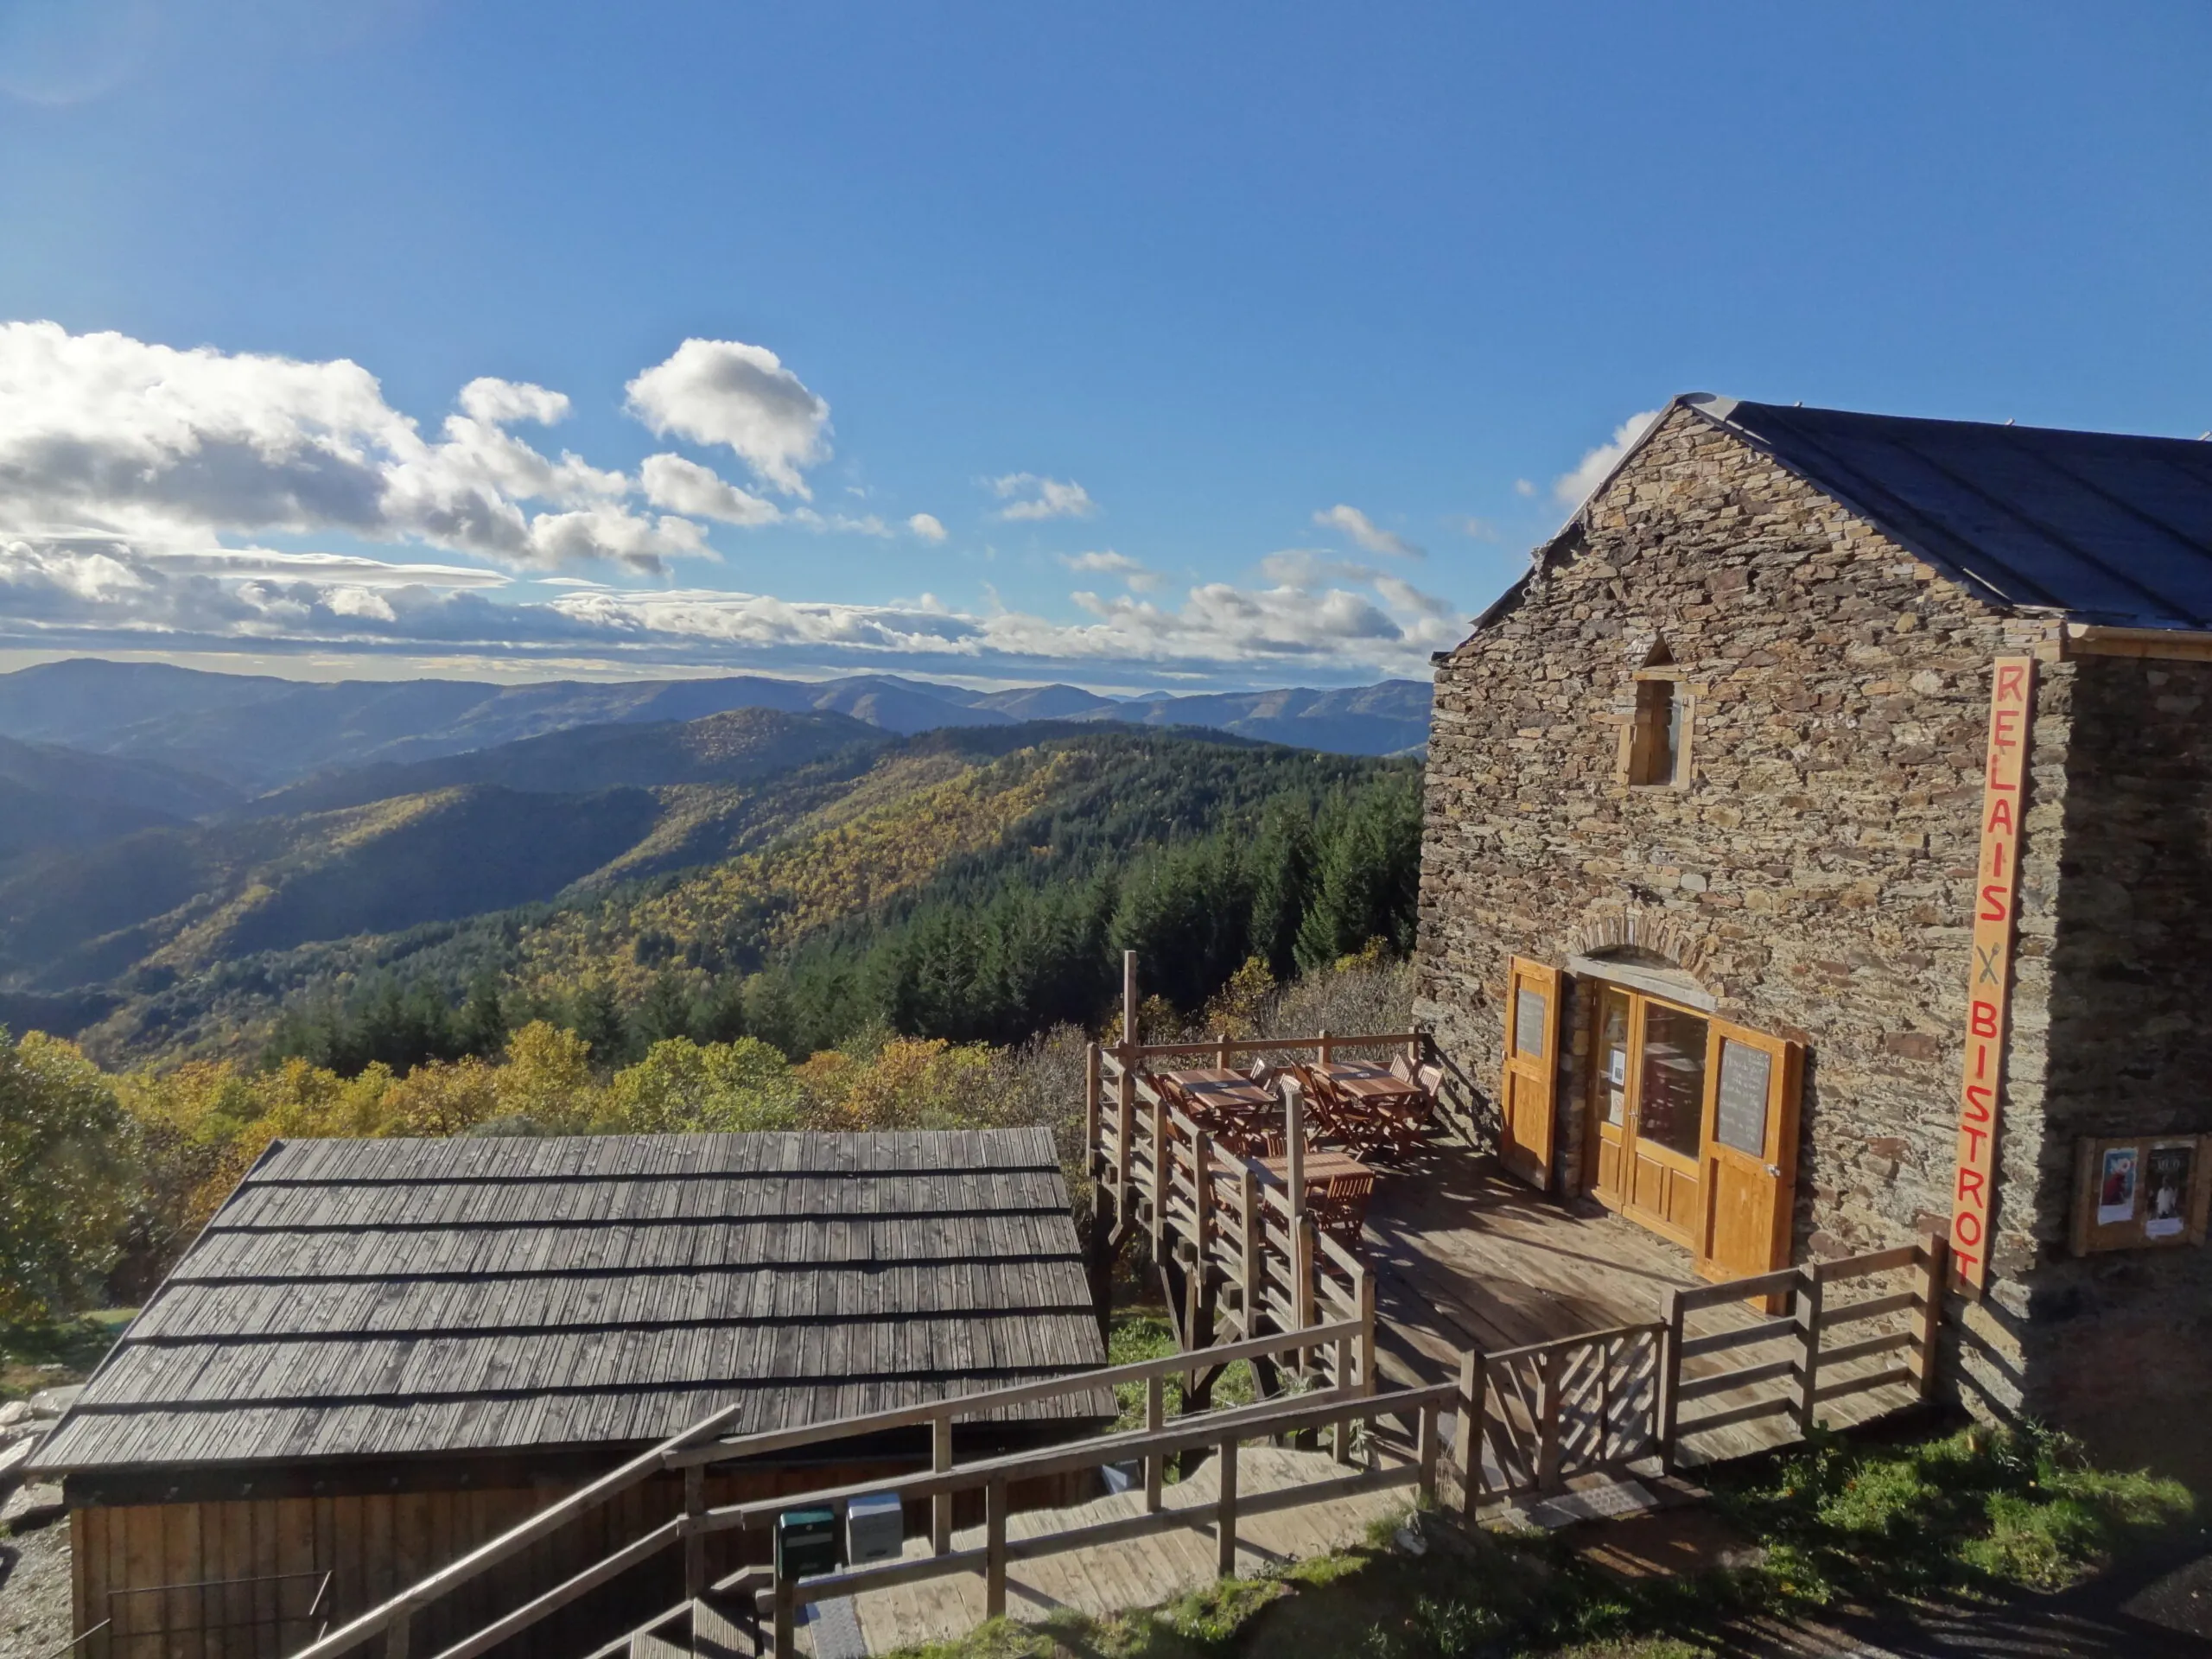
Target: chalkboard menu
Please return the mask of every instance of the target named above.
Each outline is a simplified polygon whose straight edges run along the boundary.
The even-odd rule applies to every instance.
[[[1523,987],[1517,993],[1515,1020],[1515,1048],[1521,1053],[1541,1056],[1543,1049],[1547,1007],[1544,994]]]
[[[1718,1141],[1756,1157],[1764,1157],[1772,1056],[1765,1051],[1724,1039],[1719,1077],[1715,1134]]]

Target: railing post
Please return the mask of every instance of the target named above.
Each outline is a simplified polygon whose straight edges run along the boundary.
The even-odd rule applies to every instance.
[[[1154,1451],[1147,1454],[1144,1462],[1145,1506],[1147,1513],[1156,1513],[1161,1509],[1163,1498],[1165,1453]],[[1156,1434],[1165,1429],[1165,1375],[1155,1375],[1147,1380],[1146,1426],[1148,1433]]]
[[[1538,1491],[1557,1491],[1563,1484],[1560,1469],[1561,1454],[1560,1427],[1562,1405],[1560,1379],[1563,1355],[1557,1348],[1543,1351],[1539,1359],[1539,1413],[1537,1459],[1535,1474]]]
[[[987,1529],[985,1578],[986,1618],[1003,1618],[1006,1605],[1007,1481],[1002,1477],[992,1479],[987,1486]]]
[[[1671,1474],[1675,1469],[1679,1414],[1679,1391],[1687,1310],[1678,1288],[1669,1287],[1662,1294],[1662,1317],[1664,1323],[1660,1358],[1659,1450],[1662,1470]]]
[[[1423,1402],[1419,1409],[1418,1436],[1418,1490],[1423,1497],[1432,1503],[1435,1498],[1439,1433],[1440,1404],[1433,1398]]]
[[[1371,1396],[1376,1391],[1376,1281],[1373,1273],[1363,1267],[1357,1281],[1358,1314],[1361,1324],[1359,1368],[1359,1392],[1363,1396]]]
[[[1217,1052],[1217,1068],[1225,1071],[1230,1069],[1230,1039],[1229,1032],[1224,1029],[1218,1033]]]
[[[1194,1137],[1192,1153],[1197,1259],[1192,1269],[1203,1285],[1214,1230],[1212,1214],[1215,1200],[1212,1188],[1211,1168],[1213,1159],[1212,1135],[1202,1129]]]
[[[1167,1207],[1172,1189],[1173,1155],[1170,1131],[1169,1107],[1165,1093],[1158,1094],[1152,1114],[1151,1233],[1154,1261],[1160,1262],[1164,1257]]]
[[[773,1586],[772,1637],[774,1659],[795,1659],[797,1649],[795,1636],[796,1618],[796,1581],[777,1571]]]
[[[1221,1442],[1218,1453],[1219,1495],[1217,1509],[1217,1577],[1232,1579],[1236,1574],[1237,1510],[1237,1441],[1233,1436]]]
[[[1813,1433],[1815,1417],[1824,1281],[1816,1265],[1801,1269],[1796,1298],[1796,1319],[1802,1343],[1802,1390],[1796,1414],[1801,1435],[1809,1437]]]
[[[1257,1176],[1249,1161],[1240,1166],[1239,1189],[1243,1255],[1243,1294],[1244,1307],[1244,1338],[1259,1336],[1264,1293],[1263,1230]]]
[[[1469,1350],[1462,1355],[1459,1379],[1459,1421],[1457,1431],[1463,1475],[1462,1516],[1471,1522],[1474,1519],[1481,1492],[1487,1381],[1484,1357],[1479,1350]]]
[[[1309,1214],[1299,1213],[1294,1243],[1294,1287],[1296,1327],[1302,1331],[1318,1323],[1314,1286],[1316,1247],[1314,1225]],[[1301,1347],[1296,1351],[1297,1370],[1302,1375],[1310,1369],[1309,1350]]]
[[[931,1500],[931,1540],[933,1554],[943,1556],[951,1549],[954,1497],[949,1491],[933,1494]],[[934,1473],[948,1473],[953,1466],[952,1414],[949,1411],[931,1419],[931,1462]]]
[[[1126,1047],[1117,1053],[1117,1136],[1116,1157],[1116,1182],[1117,1188],[1117,1224],[1127,1217],[1129,1201],[1128,1193],[1135,1128],[1135,1099],[1133,1063]]]
[[[1942,1235],[1924,1236],[1921,1247],[1921,1302],[1917,1344],[1909,1361],[1921,1400],[1932,1400],[1937,1379],[1940,1336],[1949,1240]]]
[[[1335,1390],[1341,1398],[1357,1397],[1356,1362],[1353,1339],[1348,1336],[1338,1336],[1335,1344]],[[1334,1459],[1338,1465],[1350,1465],[1352,1458],[1352,1417],[1349,1414],[1337,1418],[1332,1429],[1332,1450]]]
[[[695,1464],[685,1468],[683,1478],[685,1529],[683,1535],[683,1569],[686,1599],[693,1605],[692,1617],[696,1624],[697,1599],[709,1589],[706,1564],[707,1535],[699,1522],[707,1507],[705,1493],[706,1465]]]
[[[1318,1054],[1319,1065],[1325,1067],[1332,1063],[1332,1039],[1327,1029],[1323,1027],[1318,1033]]]
[[[408,1659],[410,1637],[411,1609],[403,1605],[395,1611],[385,1630],[385,1659]]]
[[[1103,1163],[1102,1140],[1102,1059],[1100,1045],[1094,1042],[1086,1046],[1085,1067],[1085,1130],[1087,1151],[1086,1172],[1095,1177]]]

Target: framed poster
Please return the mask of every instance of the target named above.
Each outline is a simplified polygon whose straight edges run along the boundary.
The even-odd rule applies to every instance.
[[[2086,1139],[2078,1143],[2071,1244],[2074,1254],[2202,1243],[2207,1234],[2208,1211],[2212,1205],[2212,1135]]]

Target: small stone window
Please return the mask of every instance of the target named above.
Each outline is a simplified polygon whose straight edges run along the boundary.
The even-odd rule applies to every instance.
[[[1670,666],[1639,669],[1634,676],[1634,704],[1624,736],[1623,758],[1625,780],[1631,787],[1677,788],[1686,787],[1690,776],[1690,747],[1693,702],[1680,670]]]

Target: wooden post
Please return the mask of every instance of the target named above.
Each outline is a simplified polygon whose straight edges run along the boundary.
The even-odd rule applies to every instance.
[[[1003,1477],[991,1480],[987,1486],[987,1530],[985,1577],[986,1619],[1003,1617],[1006,1611],[1007,1484]]]
[[[1285,1084],[1287,1177],[1288,1211],[1293,1238],[1300,1235],[1306,1208],[1305,1170],[1305,1123],[1303,1091],[1294,1079]],[[1297,1253],[1294,1247],[1289,1251],[1295,1271]],[[1301,1317],[1298,1324],[1307,1323]]]
[[[1167,1208],[1172,1185],[1173,1157],[1168,1104],[1164,1092],[1156,1098],[1152,1115],[1151,1174],[1151,1235],[1154,1262],[1164,1260]]]
[[[1193,1269],[1201,1286],[1204,1282],[1214,1230],[1213,1212],[1215,1203],[1212,1178],[1213,1148],[1211,1134],[1201,1129],[1194,1138],[1192,1156],[1195,1192],[1197,1259]]]
[[[1487,1377],[1484,1354],[1476,1349],[1463,1353],[1460,1368],[1458,1435],[1464,1481],[1462,1515],[1470,1523],[1473,1521],[1481,1494],[1485,1424]]]
[[[1294,1288],[1296,1328],[1302,1331],[1319,1323],[1314,1291],[1316,1233],[1311,1217],[1301,1212],[1297,1217],[1294,1254]],[[1310,1350],[1302,1347],[1296,1351],[1297,1368],[1301,1375],[1310,1369]]]
[[[1920,1282],[1921,1306],[1918,1311],[1918,1344],[1908,1361],[1921,1400],[1932,1400],[1937,1380],[1942,1319],[1946,1285],[1949,1240],[1943,1235],[1924,1236],[1921,1242]]]
[[[1353,1339],[1348,1336],[1339,1336],[1335,1345],[1336,1392],[1343,1398],[1357,1397],[1356,1363]],[[1335,1461],[1340,1465],[1350,1465],[1352,1458],[1352,1418],[1348,1414],[1336,1419],[1332,1431],[1332,1450]]]
[[[1123,964],[1122,1014],[1122,1041],[1125,1046],[1134,1046],[1138,1043],[1137,995],[1137,956],[1135,950],[1125,950]]]
[[[1230,1069],[1230,1034],[1224,1029],[1217,1033],[1217,1062],[1218,1069],[1225,1071]]]
[[[1147,1513],[1158,1513],[1162,1507],[1163,1497],[1165,1453],[1153,1451],[1144,1459],[1145,1506]],[[1156,1375],[1147,1380],[1146,1426],[1148,1433],[1156,1434],[1164,1429],[1166,1420],[1165,1400],[1165,1376]]]
[[[1659,1451],[1663,1471],[1675,1472],[1679,1417],[1679,1391],[1687,1310],[1678,1288],[1669,1287],[1663,1292],[1662,1309],[1665,1325],[1660,1357]]]
[[[797,1650],[795,1636],[796,1618],[795,1580],[778,1573],[773,1584],[773,1653],[776,1659],[796,1659]]]
[[[1562,1486],[1560,1427],[1562,1405],[1560,1379],[1562,1351],[1555,1347],[1541,1353],[1539,1363],[1539,1411],[1537,1453],[1535,1475],[1538,1490],[1548,1491],[1558,1490]]]
[[[1322,1028],[1318,1034],[1318,1055],[1319,1065],[1325,1067],[1332,1061],[1332,1039],[1326,1028]]]
[[[1119,1071],[1117,1080],[1117,1135],[1115,1179],[1117,1190],[1117,1225],[1124,1224],[1130,1212],[1128,1192],[1135,1128],[1135,1099],[1133,1063],[1125,1047],[1118,1055]]]
[[[706,1466],[702,1465],[688,1465],[683,1473],[684,1509],[687,1525],[683,1534],[683,1567],[686,1599],[692,1604],[692,1617],[696,1623],[698,1600],[709,1589],[706,1559],[707,1535],[700,1522],[707,1507],[705,1495]]]
[[[1102,1139],[1102,1060],[1100,1046],[1094,1042],[1086,1046],[1085,1085],[1085,1129],[1087,1147],[1086,1169],[1095,1176],[1103,1165]]]
[[[1373,1273],[1363,1267],[1357,1279],[1358,1316],[1361,1322],[1359,1370],[1359,1392],[1363,1396],[1372,1396],[1376,1391],[1376,1283]]]
[[[1239,1196],[1243,1234],[1244,1327],[1243,1334],[1247,1339],[1259,1337],[1264,1292],[1263,1228],[1257,1177],[1249,1162],[1240,1166]]]
[[[1796,1297],[1796,1319],[1802,1343],[1802,1390],[1797,1412],[1800,1433],[1809,1438],[1815,1427],[1824,1282],[1816,1267],[1802,1269]]]
[[[1423,1401],[1419,1411],[1418,1436],[1418,1489],[1422,1497],[1433,1503],[1435,1497],[1439,1433],[1439,1404],[1434,1399]]]
[[[931,1527],[932,1553],[942,1557],[951,1550],[954,1497],[950,1491],[934,1494],[931,1500]],[[931,1421],[932,1471],[938,1473],[948,1473],[953,1466],[952,1421],[950,1411]]]
[[[1219,1475],[1219,1497],[1217,1509],[1217,1576],[1232,1579],[1236,1574],[1237,1510],[1237,1442],[1233,1436],[1221,1443],[1218,1456]]]
[[[386,1628],[385,1650],[385,1659],[408,1659],[411,1622],[411,1610],[403,1606],[396,1611]]]

